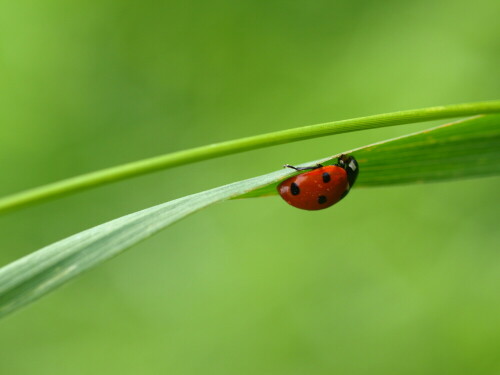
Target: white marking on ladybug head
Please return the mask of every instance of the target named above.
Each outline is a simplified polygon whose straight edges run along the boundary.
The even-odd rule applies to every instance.
[[[350,164],[349,162],[349,166],[354,172],[357,168],[356,165],[354,161],[355,160],[351,160]]]

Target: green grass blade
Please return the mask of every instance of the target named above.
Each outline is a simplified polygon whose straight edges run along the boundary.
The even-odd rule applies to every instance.
[[[133,245],[192,213],[215,203],[234,198],[275,194],[277,182],[295,173],[286,168],[275,172],[178,199],[131,214],[82,232],[39,250],[0,269],[0,318],[37,299],[81,273],[122,252]],[[356,186],[372,186],[496,175],[500,174],[500,114],[474,118],[353,150],[360,164],[360,175]],[[313,162],[335,163],[334,156]]]
[[[375,186],[440,181],[463,178],[487,177],[500,174],[500,116],[486,116],[442,126],[371,147],[364,148],[357,153],[363,164],[363,174],[359,181],[359,186]]]
[[[82,175],[12,195],[0,199],[0,212],[12,210],[44,200],[95,187],[156,171],[223,156],[266,147],[318,137],[355,131],[378,128],[411,123],[500,112],[500,101],[494,101],[442,106],[383,114],[308,126],[285,130],[219,143],[168,154],[139,161]]]
[[[277,172],[224,186],[175,200],[122,217],[87,230],[41,249],[14,262],[0,269],[0,318],[35,300],[84,271],[122,252],[131,246],[190,214],[210,205],[242,194],[258,187],[270,184],[280,179],[288,171],[282,170]]]

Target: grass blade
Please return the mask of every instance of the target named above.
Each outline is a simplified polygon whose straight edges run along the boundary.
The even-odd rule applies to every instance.
[[[276,194],[276,183],[295,173],[285,168],[275,172],[185,197],[140,211],[103,224],[57,242],[20,259],[0,269],[0,318],[37,299],[81,273],[122,252],[133,245],[192,213],[208,206],[231,198],[252,197]],[[458,178],[465,178],[496,175],[500,174],[500,114],[477,117],[357,149],[352,151],[360,165],[360,175],[356,186],[373,186],[436,181]],[[305,164],[317,163],[331,164],[336,161],[334,156]]]
[[[133,245],[192,213],[210,205],[244,193],[261,186],[267,185],[279,180],[287,171],[283,170],[274,173],[220,187],[165,203],[122,217],[87,230],[41,249],[14,262],[0,269],[0,318],[37,299],[86,270],[122,252]]]

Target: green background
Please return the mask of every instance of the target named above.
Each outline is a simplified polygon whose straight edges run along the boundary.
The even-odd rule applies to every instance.
[[[14,315],[0,321],[0,374],[360,374],[500,374],[500,283],[499,178],[492,178],[435,184],[353,190],[345,201],[327,211],[309,212],[294,210],[277,197],[232,201],[209,208],[181,222]],[[0,195],[7,194],[79,174],[159,154],[230,139],[309,124],[426,106],[499,99],[500,31],[498,1],[223,1],[124,1],[0,0]],[[421,124],[321,138],[217,159],[126,181],[0,216],[0,262],[1,266],[52,242],[124,214],[185,195],[278,169],[282,164],[304,162],[430,126]]]

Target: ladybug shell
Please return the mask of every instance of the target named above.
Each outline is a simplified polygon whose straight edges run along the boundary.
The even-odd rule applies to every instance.
[[[345,194],[348,190],[349,186],[346,170],[338,166],[333,165],[318,168],[289,178],[281,183],[277,189],[282,198],[289,204],[295,207],[306,210],[320,210],[331,206],[339,201]]]

